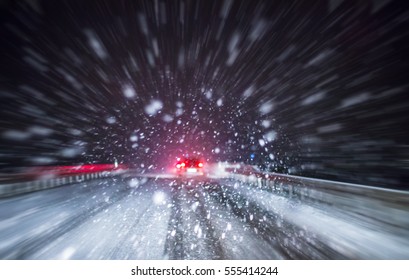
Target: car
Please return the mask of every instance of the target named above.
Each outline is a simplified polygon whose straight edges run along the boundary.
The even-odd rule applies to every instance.
[[[185,157],[181,158],[177,158],[177,161],[175,165],[177,175],[202,175],[204,174],[203,170],[204,166],[204,161],[199,158],[191,157]]]

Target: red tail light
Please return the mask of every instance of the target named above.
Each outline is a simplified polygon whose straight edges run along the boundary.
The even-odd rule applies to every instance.
[[[203,167],[203,163],[201,162],[199,162],[198,165],[199,168],[202,168]]]

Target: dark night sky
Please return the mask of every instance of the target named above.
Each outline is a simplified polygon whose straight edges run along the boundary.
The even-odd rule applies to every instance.
[[[408,1],[244,1],[38,1],[1,1],[0,88],[0,167],[96,162],[112,162],[115,157],[130,165],[151,164],[162,166],[172,163],[175,156],[188,152],[198,151],[210,160],[224,160],[250,162],[250,153],[256,154],[255,162],[270,170],[371,185],[407,188],[409,164],[409,145],[407,128],[409,124],[409,79],[409,8]]]

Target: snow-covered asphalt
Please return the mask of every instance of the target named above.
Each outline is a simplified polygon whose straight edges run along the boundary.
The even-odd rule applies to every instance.
[[[306,201],[277,194],[270,190],[236,180],[204,177],[174,177],[150,178],[129,176],[100,179],[27,194],[0,200],[0,259],[7,259],[405,259],[409,258],[409,222],[408,207],[391,207],[390,212],[390,224],[376,218],[376,206],[367,205],[368,216],[352,209],[332,206],[332,202],[318,203],[312,200]]]

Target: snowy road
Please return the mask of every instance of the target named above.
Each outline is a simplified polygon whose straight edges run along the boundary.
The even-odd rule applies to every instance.
[[[357,205],[366,204],[368,215],[343,207],[333,207],[332,202],[322,203],[276,194],[271,190],[233,179],[220,179],[204,177],[184,178],[148,178],[128,176],[99,179],[18,196],[0,200],[0,259],[7,259],[380,259],[396,259],[409,258],[409,213],[407,205],[393,206],[389,209],[376,207],[352,197]],[[381,215],[377,215],[376,211],[382,211]]]

